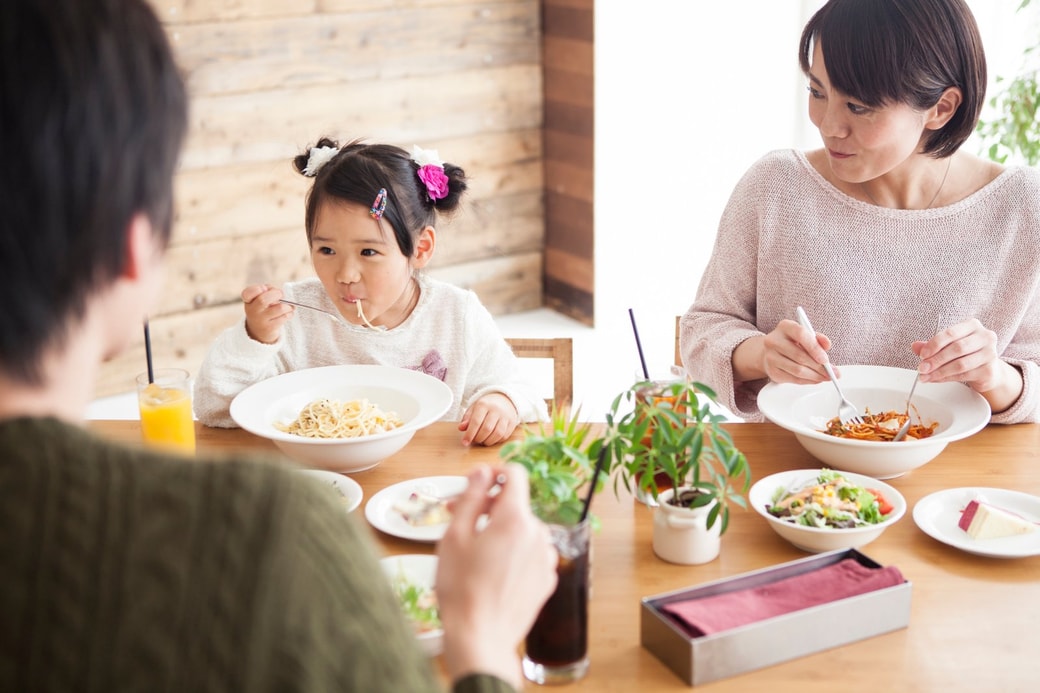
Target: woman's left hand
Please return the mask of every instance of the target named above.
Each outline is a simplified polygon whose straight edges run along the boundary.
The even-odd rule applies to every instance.
[[[464,434],[462,441],[464,445],[477,444],[488,446],[497,444],[509,438],[519,424],[519,417],[516,407],[508,397],[501,393],[491,393],[482,397],[472,404],[463,415],[458,428]]]
[[[1023,387],[1022,375],[1016,368],[1000,359],[997,349],[997,334],[982,325],[978,319],[973,318],[945,328],[929,340],[912,342],[911,348],[922,360],[919,369],[921,382],[963,382],[976,391],[989,401],[994,413],[1006,409],[1018,399]]]

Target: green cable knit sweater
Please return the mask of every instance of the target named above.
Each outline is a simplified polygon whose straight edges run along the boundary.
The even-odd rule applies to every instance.
[[[191,461],[115,445],[52,418],[0,421],[0,691],[192,692],[275,691],[423,691],[439,689],[430,663],[421,653],[382,574],[364,528],[343,513],[339,501],[319,485],[274,463],[237,460]],[[471,676],[456,685],[455,691],[510,691],[504,682],[487,676]]]

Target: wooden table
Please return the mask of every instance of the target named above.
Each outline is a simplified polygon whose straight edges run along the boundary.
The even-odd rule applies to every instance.
[[[910,507],[905,517],[862,551],[883,565],[896,565],[913,584],[912,613],[908,628],[699,687],[709,691],[832,692],[972,691],[976,693],[1040,690],[1040,557],[1004,560],[974,556],[944,545],[920,531],[911,517],[912,506],[925,495],[941,489],[968,486],[992,486],[1040,494],[1040,425],[1026,424],[1014,426],[990,426],[974,436],[952,444],[933,462],[889,483],[904,495]],[[778,537],[756,513],[735,509],[719,558],[703,566],[676,566],[658,560],[651,550],[651,511],[625,494],[617,499],[609,488],[592,504],[603,525],[593,540],[593,591],[590,608],[590,674],[570,688],[593,691],[689,691],[689,687],[639,644],[639,599],[807,556]],[[366,499],[391,484],[427,475],[463,474],[475,462],[497,460],[498,448],[462,448],[454,424],[439,423],[419,432],[405,449],[373,469],[351,476],[363,486]],[[747,454],[754,480],[782,470],[820,467],[791,434],[772,424],[730,424],[736,446]],[[198,428],[198,447],[202,453],[274,449],[272,443],[242,431]],[[94,421],[90,426],[102,435],[135,442],[141,437],[137,421]],[[386,554],[432,552],[432,547],[372,532]]]

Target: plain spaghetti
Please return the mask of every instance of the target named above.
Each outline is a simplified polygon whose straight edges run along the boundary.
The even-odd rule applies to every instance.
[[[338,438],[354,438],[389,431],[402,426],[404,422],[393,412],[385,412],[365,399],[342,402],[331,399],[320,399],[310,403],[301,411],[296,420],[287,425],[275,423],[275,426],[281,431],[302,437],[327,439]]]

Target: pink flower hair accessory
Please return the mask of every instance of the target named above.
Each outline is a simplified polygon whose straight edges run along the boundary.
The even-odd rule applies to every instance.
[[[412,159],[418,166],[417,175],[425,186],[430,200],[433,201],[447,197],[449,190],[449,180],[444,171],[444,162],[440,159],[437,150],[425,150],[413,144]]]

